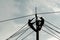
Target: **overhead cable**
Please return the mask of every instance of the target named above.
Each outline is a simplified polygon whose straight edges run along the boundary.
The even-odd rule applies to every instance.
[[[59,36],[49,29],[48,28],[47,24],[45,27],[47,29],[57,37],[59,37],[60,38]]]
[[[45,22],[46,22],[56,28],[60,30],[60,28],[57,27],[51,23],[45,20]]]
[[[47,28],[49,28],[56,32],[60,34],[60,32],[52,28],[47,25],[45,25],[49,27]]]
[[[11,36],[8,39],[12,38],[20,34],[21,33],[25,31],[27,27],[25,27],[28,24],[27,23],[21,28]],[[25,27],[25,28],[24,27]],[[23,28],[24,28],[24,29]],[[22,29],[23,29],[23,30]]]
[[[23,40],[33,33],[35,31],[32,31],[32,32],[28,34],[28,35],[21,39]]]
[[[42,31],[43,31],[48,34],[57,39],[60,40],[60,39],[48,32],[42,29]]]
[[[20,35],[15,39],[18,40],[19,36],[20,37],[25,33],[26,33],[29,28],[27,29]]]
[[[31,15],[22,16],[14,18],[3,20],[0,21],[0,23],[9,21],[18,19],[27,17],[35,15],[36,14],[31,14]],[[51,14],[56,13],[60,13],[60,11],[55,11],[57,12],[50,12],[38,13],[37,14]]]

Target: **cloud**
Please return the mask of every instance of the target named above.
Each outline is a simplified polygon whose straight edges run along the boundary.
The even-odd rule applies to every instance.
[[[59,40],[53,37],[48,39],[49,40]]]
[[[12,0],[0,0],[0,20],[9,19],[7,18],[12,18],[12,15],[18,12],[18,10],[15,6],[15,2]]]

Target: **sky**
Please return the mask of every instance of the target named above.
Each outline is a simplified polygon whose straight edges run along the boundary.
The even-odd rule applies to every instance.
[[[36,11],[39,13],[50,12],[54,12],[52,11],[57,12],[55,11],[60,11],[60,0],[0,0],[0,21],[8,19],[22,16],[27,15],[34,14],[35,12],[35,10],[34,10],[36,6],[38,10]],[[30,19],[34,17],[34,16],[31,17],[23,18],[10,21],[4,22],[0,22],[0,40],[6,40],[8,38],[18,30],[26,23],[28,22],[28,19]],[[44,19],[55,25],[59,27],[60,25],[60,14],[56,13],[52,14],[48,14],[42,15],[42,14],[38,16],[40,16],[44,17]],[[40,40],[57,40],[57,39],[53,37],[42,31],[40,31]],[[35,32],[33,33],[28,37],[24,40],[29,40],[27,39],[31,40],[35,40]],[[29,32],[28,30],[27,34]],[[44,30],[44,27],[43,28]],[[31,31],[32,31],[32,30],[31,29]],[[26,34],[26,33],[25,32],[25,34]],[[18,40],[19,40],[19,39],[18,38]]]

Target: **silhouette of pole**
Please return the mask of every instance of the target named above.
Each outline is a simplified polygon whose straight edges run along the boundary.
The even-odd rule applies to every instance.
[[[39,32],[37,24],[38,24],[37,19],[38,21],[37,12],[37,7],[35,7],[35,11],[36,23],[36,30],[37,28],[36,33],[36,40],[39,40]]]
[[[35,19],[36,17],[35,22],[31,22],[34,18],[33,19],[29,19],[28,22],[28,24],[30,27],[31,28],[36,32],[36,40],[39,40],[39,32],[41,29],[44,23],[44,21],[43,17],[40,17],[41,20],[38,19],[37,12],[37,7],[35,7]],[[32,25],[35,23],[36,23],[36,28]]]
[[[37,24],[37,18],[38,20],[37,15],[38,14],[35,14],[36,18],[36,30],[37,28],[36,33],[36,40],[39,40],[39,32]]]

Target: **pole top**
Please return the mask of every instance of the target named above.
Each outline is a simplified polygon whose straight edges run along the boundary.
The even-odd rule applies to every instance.
[[[35,14],[37,14],[37,7],[35,7]]]
[[[37,19],[37,7],[35,7],[35,16]]]

